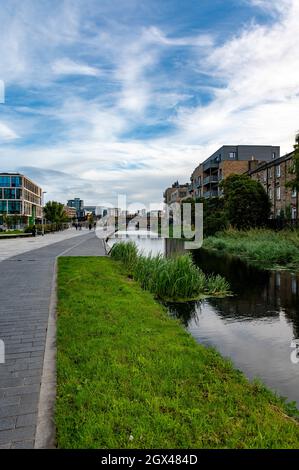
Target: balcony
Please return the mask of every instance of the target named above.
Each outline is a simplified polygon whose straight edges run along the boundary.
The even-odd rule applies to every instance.
[[[203,193],[203,197],[205,198],[216,197],[218,196],[218,191],[216,190],[210,190],[212,191],[207,191]]]
[[[219,179],[217,175],[210,175],[212,176],[205,177],[203,180],[203,184],[206,185],[212,183],[218,183]]]
[[[207,161],[207,162],[203,164],[203,171],[208,171],[210,169],[215,169],[219,168],[219,162],[218,162],[214,160],[211,160]]]
[[[191,184],[194,190],[195,189],[201,187],[201,180],[193,180]]]

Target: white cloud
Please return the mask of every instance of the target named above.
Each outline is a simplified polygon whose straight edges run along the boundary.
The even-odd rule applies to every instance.
[[[278,13],[283,13],[288,10],[288,8],[292,7],[292,2],[295,0],[247,0],[247,2],[262,9],[267,11],[269,13],[274,15]]]
[[[4,141],[9,140],[13,140],[18,138],[18,136],[16,132],[5,123],[1,122],[0,123],[0,139],[3,139]]]
[[[283,153],[290,150],[292,140],[298,126],[299,108],[299,76],[296,72],[299,68],[299,55],[298,24],[299,4],[297,0],[290,2],[284,2],[285,9],[279,21],[268,26],[253,25],[239,35],[214,50],[206,60],[202,62],[204,71],[221,80],[225,85],[221,88],[215,88],[213,100],[208,105],[199,107],[194,110],[182,110],[178,117],[177,125],[181,128],[180,139],[184,138],[190,142],[204,142],[208,143],[213,140],[224,143],[281,144]]]
[[[52,69],[54,74],[61,75],[81,75],[92,76],[96,77],[100,76],[100,70],[94,67],[84,64],[76,62],[68,58],[64,58],[54,62],[52,65]]]
[[[158,27],[152,26],[145,31],[145,34],[149,41],[153,43],[156,43],[167,46],[182,46],[207,47],[211,47],[214,43],[214,39],[212,35],[208,34],[200,34],[193,36],[171,37],[165,35]]]
[[[131,200],[135,198],[156,202],[162,198],[163,189],[177,179],[183,182],[188,180],[193,168],[221,145],[238,143],[282,145],[282,152],[290,151],[298,125],[299,93],[298,0],[246,0],[270,12],[270,6],[275,12],[270,25],[251,24],[221,45],[216,46],[212,36],[199,34],[179,36],[155,26],[139,28],[135,31],[100,29],[94,32],[78,7],[81,2],[62,2],[58,10],[47,15],[36,7],[37,3],[29,0],[10,17],[1,18],[3,27],[0,32],[0,69],[9,87],[13,82],[31,91],[39,82],[41,87],[48,87],[54,98],[44,106],[30,108],[25,101],[14,108],[17,117],[13,117],[12,106],[5,106],[8,114],[0,120],[0,139],[6,141],[5,147],[0,148],[1,169],[9,169],[24,166],[37,167],[45,172],[36,174],[48,191],[48,196],[65,200],[69,197],[78,196],[84,197],[88,203],[99,203],[101,198],[115,195],[117,191],[127,193]],[[164,120],[172,121],[178,127],[164,137],[126,141],[123,135],[149,124],[154,126]],[[54,121],[60,135],[52,141],[28,146],[13,146],[13,139],[21,136],[29,139],[40,127]],[[62,96],[55,80],[62,75],[81,75],[77,88],[71,85]],[[200,87],[205,87],[211,95],[210,103],[201,105],[194,99]],[[106,82],[93,87],[91,95],[85,87],[84,76],[98,77]],[[175,68],[160,67],[162,60],[175,60]],[[51,173],[53,169],[62,172],[60,179]],[[198,80],[199,75],[210,78],[208,82]],[[82,24],[88,30],[88,34],[82,33]],[[34,97],[41,100],[42,94],[37,93]],[[221,83],[221,88],[215,87],[214,82]],[[151,113],[150,109],[154,104],[156,111]]]

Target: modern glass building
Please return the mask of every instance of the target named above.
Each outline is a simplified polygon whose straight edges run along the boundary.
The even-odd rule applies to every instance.
[[[67,205],[69,207],[74,208],[76,209],[77,217],[78,218],[84,218],[85,215],[84,210],[84,201],[79,198],[75,198],[72,200],[68,200]]]
[[[42,189],[27,177],[18,173],[0,173],[0,223],[3,224],[3,216],[19,216],[18,225],[23,225],[34,224],[42,221]]]

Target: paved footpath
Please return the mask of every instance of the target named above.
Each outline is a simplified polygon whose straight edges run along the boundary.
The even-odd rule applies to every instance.
[[[81,235],[66,233],[65,238],[38,249],[23,252],[0,262],[1,275],[0,288],[0,338],[5,344],[5,363],[0,365],[0,448],[33,448],[35,444],[37,424],[44,360],[50,305],[53,294],[53,281],[55,270],[55,263],[57,256],[101,256],[105,255],[104,243],[93,233],[83,232]],[[46,239],[49,235],[44,237],[42,243],[46,245]],[[13,239],[8,241],[13,244]],[[0,240],[0,251],[2,242]]]

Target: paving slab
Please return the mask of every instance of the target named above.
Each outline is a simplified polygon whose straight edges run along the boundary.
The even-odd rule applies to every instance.
[[[19,245],[14,249],[18,253],[14,256],[10,256],[14,251],[12,246],[3,254],[0,263],[1,274],[0,293],[0,338],[5,344],[5,363],[0,365],[0,448],[33,448],[36,441],[36,435],[38,420],[38,415],[42,412],[41,405],[47,408],[47,412],[53,413],[53,399],[55,402],[55,393],[44,394],[44,405],[41,401],[41,386],[44,375],[46,364],[55,362],[55,344],[52,340],[52,349],[45,360],[45,354],[47,339],[49,335],[49,325],[56,319],[49,314],[53,308],[53,279],[55,274],[56,260],[58,256],[102,256],[106,254],[103,241],[98,238],[95,233],[86,232],[79,234],[72,232],[73,236],[60,237],[55,243],[48,243],[42,240],[45,245],[36,249],[36,244],[31,245],[34,249]],[[0,250],[3,242],[13,243],[13,240],[0,240]],[[29,240],[20,240],[24,242]]]

